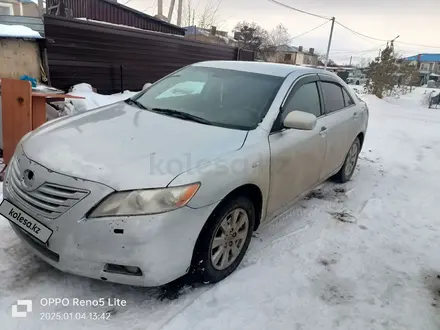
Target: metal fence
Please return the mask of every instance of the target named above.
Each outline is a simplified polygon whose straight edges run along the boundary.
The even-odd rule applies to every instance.
[[[149,30],[178,35],[185,35],[185,29],[138,11],[112,0],[47,0],[47,13],[59,16],[92,19],[92,20],[101,21]]]
[[[123,89],[140,90],[145,83],[153,82],[182,67],[197,62],[207,60],[254,60],[253,53],[228,46],[206,43],[185,39],[183,37],[126,27],[53,16],[45,16],[44,21],[49,71],[52,85],[66,90],[72,85],[82,82],[87,82],[97,89],[100,93],[115,93]]]

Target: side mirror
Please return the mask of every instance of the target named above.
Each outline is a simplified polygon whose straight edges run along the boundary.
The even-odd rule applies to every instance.
[[[313,114],[301,111],[291,111],[286,117],[283,122],[284,127],[302,130],[312,130],[315,128],[317,121],[317,117]]]

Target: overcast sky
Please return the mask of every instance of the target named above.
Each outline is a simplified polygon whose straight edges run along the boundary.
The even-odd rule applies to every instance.
[[[440,53],[440,0],[276,0],[291,6],[323,16],[335,16],[336,20],[356,31],[375,38],[389,40],[400,34],[396,47],[398,52],[405,55],[411,55],[424,52],[435,52]],[[220,23],[218,28],[230,32],[237,22],[243,20],[256,22],[264,28],[270,30],[280,23],[287,27],[292,37],[296,36],[313,28],[325,22],[325,20],[307,15],[284,8],[267,0],[190,0],[197,11],[202,12],[208,1],[214,2],[221,1],[218,14]],[[359,62],[362,57],[367,59],[375,57],[386,42],[368,39],[353,34],[340,26],[335,25],[330,57],[338,63],[347,63],[352,55],[354,64]],[[313,47],[319,52],[324,53],[326,49],[330,27],[329,23],[302,37],[292,40],[292,45],[307,48]],[[157,14],[157,0],[130,0],[127,5],[152,15]],[[439,47],[437,48],[408,45],[400,42],[412,43]],[[164,13],[167,14],[170,0],[163,0],[164,6]],[[128,0],[118,0],[124,3]],[[185,7],[188,0],[184,0]]]

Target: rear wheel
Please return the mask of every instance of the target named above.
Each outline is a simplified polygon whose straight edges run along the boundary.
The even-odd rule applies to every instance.
[[[242,260],[248,248],[250,242],[255,221],[255,211],[254,206],[250,200],[244,196],[240,196],[227,201],[216,209],[210,217],[204,227],[197,241],[192,263],[192,267],[197,279],[205,283],[214,283],[222,280],[231,274],[238,266]]]
[[[344,183],[350,180],[355,170],[360,150],[360,141],[358,137],[356,139],[351,146],[346,156],[346,158],[342,167],[339,172],[335,175],[335,177],[339,182]]]

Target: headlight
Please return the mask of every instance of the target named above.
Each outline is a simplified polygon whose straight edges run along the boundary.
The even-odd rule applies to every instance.
[[[140,215],[161,213],[173,210],[185,206],[192,198],[200,186],[199,182],[189,185],[159,189],[136,190],[132,191],[117,192],[112,194],[106,198],[93,210],[89,216],[91,218],[111,216],[119,216]]]

